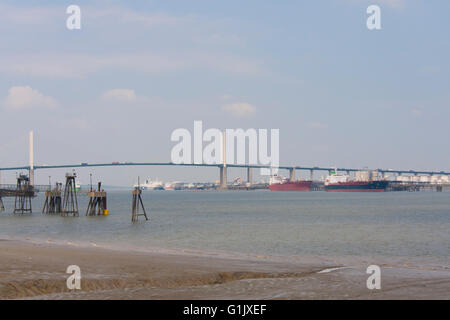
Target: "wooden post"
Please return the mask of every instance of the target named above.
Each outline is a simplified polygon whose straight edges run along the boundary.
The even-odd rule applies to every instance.
[[[146,220],[149,220],[146,213],[145,208],[143,204],[142,197],[141,198],[142,190],[138,187],[136,187],[132,192],[133,199],[132,202],[132,222],[137,222],[139,216],[144,216]],[[139,213],[140,209],[141,206],[143,213]]]
[[[86,212],[86,216],[105,215],[105,210],[107,210],[107,203],[106,192],[102,191],[101,188],[101,182],[99,182],[98,185],[98,190],[96,191],[92,191],[92,187],[88,195],[90,199],[89,202]]]
[[[63,200],[62,215],[63,216],[73,215],[74,216],[79,216],[77,198],[75,186],[75,179],[76,175],[75,173],[71,174],[67,173],[66,176],[66,181]]]

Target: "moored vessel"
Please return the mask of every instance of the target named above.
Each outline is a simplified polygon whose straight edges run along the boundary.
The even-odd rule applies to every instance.
[[[334,172],[327,177],[324,185],[325,191],[332,192],[385,192],[388,186],[388,181],[382,180],[376,180],[356,181],[350,180],[350,176],[338,174]]]
[[[290,181],[290,179],[276,175],[275,175],[271,177],[269,185],[269,189],[272,191],[310,191],[310,187],[312,183],[312,181],[299,180],[295,181]]]
[[[137,185],[139,184],[134,185],[135,189],[137,187],[141,189],[142,190],[164,190],[164,186],[162,181],[156,180],[147,179],[146,178],[145,183],[141,184]]]

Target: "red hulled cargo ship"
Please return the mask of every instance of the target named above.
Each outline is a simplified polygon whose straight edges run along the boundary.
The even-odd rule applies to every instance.
[[[269,188],[272,191],[310,191],[310,187],[312,183],[312,181],[290,181],[289,179],[277,176],[273,176],[270,181]]]

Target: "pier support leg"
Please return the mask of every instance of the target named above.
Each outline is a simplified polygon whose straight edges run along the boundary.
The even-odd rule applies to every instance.
[[[141,198],[142,190],[139,188],[135,188],[132,192],[133,197],[132,204],[132,222],[137,222],[139,216],[144,216],[146,220],[149,220],[146,213],[145,208],[143,204],[142,197]],[[141,207],[143,212],[144,213],[139,213],[140,209]]]
[[[63,203],[61,212],[62,216],[69,216],[67,215],[79,216],[77,197],[75,186],[76,185],[75,180],[76,175],[75,173],[71,174],[67,173],[69,174],[66,174],[66,182],[63,199]]]
[[[43,214],[61,214],[61,208],[62,204],[61,191],[59,188],[58,183],[56,187],[54,190],[48,191],[47,190],[45,194],[46,198],[42,211]]]
[[[290,168],[289,171],[289,177],[290,181],[295,181],[295,168]]]
[[[252,175],[252,168],[248,167],[250,168],[247,168],[247,181],[250,186],[252,183],[253,178]]]
[[[220,169],[220,188],[223,189],[227,189],[227,167],[225,166],[221,166]]]

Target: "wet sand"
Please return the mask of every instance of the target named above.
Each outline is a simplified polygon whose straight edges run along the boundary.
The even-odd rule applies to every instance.
[[[158,253],[123,251],[92,247],[77,247],[65,245],[44,244],[7,240],[0,240],[0,299],[450,299],[450,269],[446,267],[432,268],[392,265],[380,265],[382,272],[381,290],[370,290],[365,286],[369,275],[365,273],[368,263],[362,261],[350,263],[335,263],[331,261],[305,258],[304,261],[282,261],[260,258],[235,258],[206,255]],[[69,290],[66,286],[66,281],[69,275],[65,271],[69,265],[78,265],[81,269],[81,290]]]

